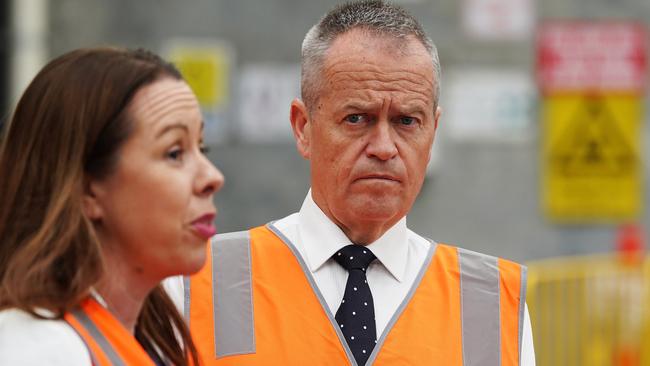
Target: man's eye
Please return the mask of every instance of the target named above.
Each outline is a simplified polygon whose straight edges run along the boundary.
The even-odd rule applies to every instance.
[[[412,117],[405,116],[401,116],[403,117],[400,117],[399,122],[400,123],[403,125],[411,125],[416,122],[416,119]]]
[[[353,114],[345,117],[345,121],[355,124],[363,121],[365,117],[364,115],[360,114]]]

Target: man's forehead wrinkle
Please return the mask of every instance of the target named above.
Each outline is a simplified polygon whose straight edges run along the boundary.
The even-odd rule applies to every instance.
[[[390,85],[383,84],[379,85],[369,85],[349,87],[343,87],[331,88],[330,91],[334,93],[345,95],[348,101],[353,101],[357,100],[366,103],[372,100],[376,100],[378,96],[377,93],[391,93],[394,98],[399,98],[401,104],[405,104],[406,101],[422,101],[422,103],[427,104],[432,101],[431,93],[425,90],[414,90],[411,88],[399,88],[391,84]]]
[[[423,84],[422,79],[402,77],[365,77],[356,73],[339,73],[330,78],[328,85],[331,89],[340,90],[348,89],[351,87],[362,89],[375,89],[378,91],[400,91],[412,93],[433,93],[433,85],[429,82]]]
[[[391,70],[387,70],[382,66],[362,61],[347,60],[345,61],[332,62],[325,66],[324,71],[325,77],[332,83],[335,81],[356,81],[375,80],[387,82],[404,81],[408,81],[416,84],[420,84],[424,83],[433,90],[433,68],[422,70],[405,70],[401,69]]]
[[[338,71],[331,75],[328,79],[328,88],[332,91],[343,91],[353,89],[356,91],[367,90],[369,95],[375,92],[395,92],[412,94],[409,98],[418,98],[419,95],[426,101],[433,98],[434,89],[432,82],[423,77],[417,77],[418,74],[407,72],[395,72],[388,74],[377,74],[373,72]]]
[[[366,70],[380,72],[405,71],[404,66],[411,66],[409,70],[414,73],[416,68],[422,68],[425,73],[433,75],[433,67],[429,59],[420,57],[416,58],[401,57],[389,54],[383,55],[375,55],[372,51],[360,50],[359,53],[367,53],[367,56],[356,53],[337,54],[329,56],[325,61],[323,65],[323,69],[326,73],[339,68],[349,71],[364,71]],[[396,66],[389,67],[381,60],[391,59],[390,62],[394,61]]]
[[[419,72],[412,70],[398,70],[390,71],[382,70],[378,68],[370,70],[367,67],[362,70],[352,70],[348,69],[338,70],[328,70],[329,79],[336,79],[341,78],[350,79],[354,81],[372,80],[376,80],[388,82],[405,80],[420,84],[423,82],[433,86],[432,78],[430,74],[426,72]]]

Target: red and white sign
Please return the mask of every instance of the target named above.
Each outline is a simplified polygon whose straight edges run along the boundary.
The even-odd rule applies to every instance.
[[[647,34],[645,28],[640,23],[614,22],[585,22],[551,22],[543,24],[539,30],[537,42],[537,75],[539,84],[543,92],[606,91],[637,92],[641,93],[646,89],[648,64],[647,49]]]

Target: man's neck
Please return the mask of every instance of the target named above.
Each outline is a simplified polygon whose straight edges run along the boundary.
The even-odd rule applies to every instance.
[[[339,222],[335,221],[330,217],[335,223],[344,233],[349,238],[352,243],[360,245],[368,245],[374,242],[383,236],[390,227],[392,227],[394,223],[382,225],[378,225],[373,223],[355,223],[354,227],[348,227]]]
[[[356,220],[352,222],[344,222],[338,219],[328,208],[326,204],[318,202],[318,198],[314,196],[314,192],[312,190],[312,199],[314,203],[323,214],[331,221],[340,228],[343,233],[349,238],[352,243],[360,245],[368,245],[374,242],[380,238],[392,227],[400,220],[400,217],[392,218],[389,220]]]

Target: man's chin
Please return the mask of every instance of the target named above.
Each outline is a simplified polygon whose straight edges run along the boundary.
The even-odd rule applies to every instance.
[[[368,221],[377,221],[379,222],[392,220],[401,211],[401,206],[395,196],[385,195],[378,196],[370,195],[371,196],[360,197],[351,205],[350,210],[359,220]]]

